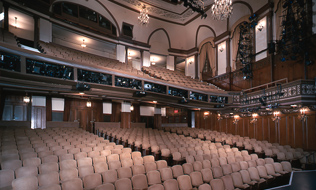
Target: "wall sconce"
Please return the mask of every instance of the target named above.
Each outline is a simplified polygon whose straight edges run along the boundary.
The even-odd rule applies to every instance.
[[[153,65],[157,64],[155,62],[155,58],[153,58],[151,64]]]
[[[273,111],[273,116],[272,120],[275,122],[281,121],[279,120],[281,119],[279,115],[281,113],[279,111],[275,111],[274,113]]]
[[[224,51],[224,47],[222,46],[220,46],[219,49],[220,52],[223,52]]]
[[[26,94],[27,95],[23,97],[23,102],[25,103],[29,103],[30,101],[30,97]]]
[[[92,106],[92,102],[89,100],[91,99],[89,99],[86,104],[86,106],[90,108]]]
[[[14,27],[17,28],[18,28],[18,20],[17,22],[18,18],[17,17],[13,17],[15,18],[15,22]]]
[[[223,120],[223,116],[222,118],[221,114],[218,114],[217,119],[218,121]]]
[[[86,39],[82,39],[82,42],[81,47],[84,48],[86,47],[85,40]]]
[[[134,111],[134,106],[131,105],[130,108],[131,111]]]
[[[257,120],[258,114],[257,113],[253,113],[252,115],[252,119],[251,119],[250,123],[256,123],[258,119]]]
[[[307,108],[301,108],[300,111],[300,115],[298,117],[301,121],[306,122],[307,117],[306,112],[307,110],[308,112]]]
[[[203,115],[203,118],[206,119],[209,117],[210,113],[209,111],[205,111]]]
[[[234,117],[233,124],[237,125],[239,120],[239,116],[238,115],[234,115]]]
[[[262,31],[262,30],[264,27],[261,22],[257,27],[258,30],[261,31]]]

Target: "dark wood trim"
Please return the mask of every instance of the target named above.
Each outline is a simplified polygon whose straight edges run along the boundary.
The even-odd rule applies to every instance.
[[[216,43],[221,40],[223,40],[221,39],[227,36],[230,36],[230,31],[227,31],[214,38],[214,43]]]
[[[50,96],[46,96],[46,121],[52,121],[52,97]]]
[[[168,49],[168,52],[171,53],[186,54],[190,54],[196,52],[194,51],[198,51],[198,48],[196,47],[193,48],[188,50],[175,49],[173,48]]]
[[[155,30],[151,33],[150,34],[147,41],[147,46],[151,46],[149,44],[151,38],[154,33],[159,31],[162,30],[166,35],[168,40],[169,48],[170,50],[171,46],[171,43],[169,35],[167,31],[163,28],[159,28]]]
[[[197,30],[196,33],[195,43],[195,47],[198,47],[197,40],[198,40],[198,36],[200,28],[205,27],[209,29],[213,32],[214,36],[215,39],[216,35],[216,34],[213,28],[207,25],[200,25]]]
[[[1,87],[0,89],[0,121],[2,121],[2,118],[5,104],[6,92],[5,93]]]
[[[121,118],[120,127],[124,129],[127,128],[131,128],[131,113],[129,112],[121,112]]]
[[[260,15],[269,9],[274,7],[274,4],[272,3],[268,3],[266,4],[258,10],[255,12],[255,14]]]

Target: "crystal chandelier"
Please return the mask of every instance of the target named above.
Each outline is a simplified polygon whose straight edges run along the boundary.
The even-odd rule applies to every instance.
[[[212,6],[212,11],[213,19],[216,20],[224,20],[228,18],[229,18],[232,13],[233,8],[232,5],[232,1],[230,0],[215,0],[213,5]]]
[[[140,24],[145,25],[147,25],[149,22],[149,17],[147,13],[148,13],[148,10],[147,10],[145,5],[143,5],[141,10],[140,11],[140,16],[139,14],[138,19],[140,23]]]

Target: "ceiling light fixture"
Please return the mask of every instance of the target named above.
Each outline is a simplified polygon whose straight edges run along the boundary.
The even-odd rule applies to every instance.
[[[225,20],[231,16],[233,8],[232,5],[232,1],[230,0],[215,0],[214,4],[213,4],[211,9],[212,11],[212,16],[214,20]]]
[[[149,22],[148,10],[147,10],[145,5],[143,5],[140,11],[140,16],[139,14],[138,19],[140,23],[140,24],[145,25],[147,25]]]

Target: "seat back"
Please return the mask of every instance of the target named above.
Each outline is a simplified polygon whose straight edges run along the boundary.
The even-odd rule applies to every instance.
[[[225,190],[224,184],[222,180],[220,179],[213,179],[210,183],[210,184],[212,188],[212,189],[217,190]]]

